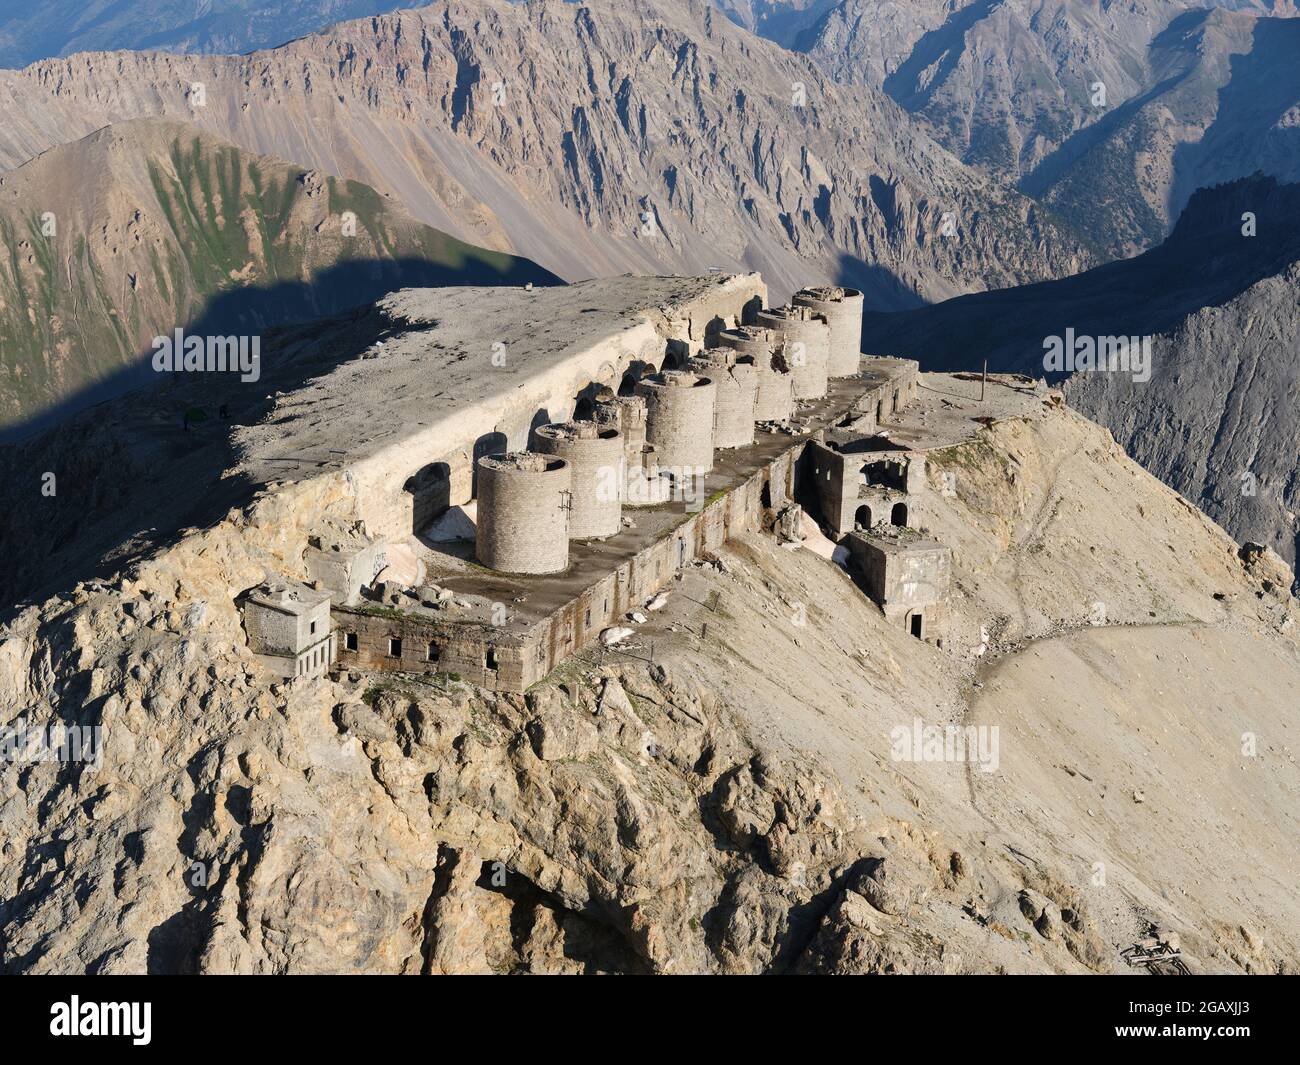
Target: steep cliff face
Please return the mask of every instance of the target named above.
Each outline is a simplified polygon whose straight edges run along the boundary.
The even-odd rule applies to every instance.
[[[555,282],[554,276],[527,261],[473,247],[417,222],[372,188],[248,153],[181,123],[147,119],[115,124],[71,145],[59,146],[0,179],[0,337],[5,354],[0,374],[0,426],[14,428],[64,403],[81,405],[150,381],[149,368],[139,364],[154,337],[182,328],[195,335],[255,335],[276,324],[312,318],[364,303],[394,288],[413,284]]]
[[[760,268],[777,298],[816,277],[834,276],[868,290],[877,306],[907,306],[961,292],[1066,274],[1090,261],[1079,240],[1027,200],[970,171],[917,130],[891,100],[873,89],[839,89],[808,59],[751,36],[704,2],[507,4],[502,0],[454,1],[344,25],[268,52],[242,57],[179,57],[154,54],[87,54],[0,75],[0,98],[15,119],[0,136],[0,157],[13,163],[107,121],[145,114],[184,118],[243,147],[368,183],[396,196],[421,219],[480,245],[522,253],[569,279],[622,272],[700,272],[709,267]]]
[[[1153,40],[1148,52],[1146,81],[1132,99],[1112,108],[1087,130],[1069,139],[1021,182],[1021,188],[1088,230],[1115,255],[1127,255],[1160,241],[1196,189],[1261,171],[1288,182],[1300,178],[1300,76],[1294,58],[1300,51],[1300,20],[1264,18],[1215,10],[1179,16]]]
[[[926,126],[944,144],[967,161],[1014,182],[1027,173],[1071,135],[1100,117],[1103,109],[1091,104],[1093,82],[1105,82],[1110,103],[1118,106],[1142,88],[1148,43],[1184,5],[1150,1],[1104,7],[1074,0],[1014,0],[1002,3],[894,3],[877,0],[852,0],[835,8],[805,39],[808,51],[840,80],[879,85]],[[878,20],[888,28],[884,34],[875,32]]]
[[[825,7],[799,1],[786,4],[733,4],[739,21],[809,55],[840,84],[880,87],[940,143],[971,165],[1015,185],[1052,207],[1116,257],[1158,244],[1195,189],[1262,170],[1289,181],[1297,178],[1295,129],[1300,87],[1294,58],[1300,48],[1300,24],[1294,3],[1144,0],[1103,6],[1088,0],[960,0],[849,0]]]
[[[62,592],[10,619],[0,643],[0,701],[7,725],[99,727],[99,765],[5,762],[0,809],[0,959],[11,972],[1123,972],[1118,953],[1154,925],[1177,932],[1192,971],[1283,972],[1300,948],[1293,847],[1300,776],[1287,747],[1300,655],[1289,575],[1272,556],[1242,558],[1222,531],[1122,455],[1106,432],[1051,403],[931,457],[932,532],[955,549],[953,637],[941,651],[888,624],[842,572],[819,555],[754,535],[731,542],[718,561],[692,569],[626,651],[581,654],[523,697],[489,695],[448,678],[341,676],[267,686],[247,648],[233,596],[271,572],[297,572],[302,542],[321,513],[344,513],[349,499],[339,478],[306,480],[290,496],[272,490],[92,581],[68,571]],[[998,766],[898,758],[894,732],[923,723],[998,727]]]
[[[967,367],[974,353],[988,356],[990,368],[1044,376],[1044,341],[1072,329],[1078,336],[1150,336],[1153,362],[1149,381],[1134,381],[1132,373],[1078,373],[1065,385],[1071,404],[1108,427],[1145,467],[1196,503],[1237,537],[1266,543],[1289,561],[1295,558],[1299,498],[1296,473],[1300,426],[1297,415],[1300,283],[1300,187],[1256,177],[1202,191],[1193,198],[1167,242],[1149,253],[1059,282],[963,298],[916,312],[879,318],[867,326],[867,349],[910,355],[935,369]]]
[[[1296,457],[1300,454],[1300,388],[1295,355],[1300,351],[1300,262],[1293,262],[1283,272],[1258,282],[1227,303],[1198,310],[1158,340],[1164,366],[1145,387],[1119,375],[1080,374],[1066,386],[1071,403],[1113,431],[1138,461],[1239,537],[1269,545],[1294,566],[1300,532],[1300,480]]]

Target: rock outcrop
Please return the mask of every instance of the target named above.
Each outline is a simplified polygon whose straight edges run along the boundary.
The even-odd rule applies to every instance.
[[[0,699],[5,727],[98,729],[91,761],[12,759],[0,766],[0,964],[9,972],[1123,972],[1121,952],[1155,926],[1175,932],[1191,971],[1285,971],[1300,942],[1293,878],[1296,765],[1285,737],[1300,676],[1299,608],[1276,558],[1244,549],[1124,456],[1105,432],[1050,401],[932,457],[933,532],[955,548],[953,640],[941,651],[898,630],[827,559],[756,534],[729,542],[720,566],[700,565],[619,651],[587,650],[523,696],[495,696],[446,677],[340,675],[269,684],[248,649],[233,596],[275,569],[290,570],[313,522],[344,504],[325,477],[298,486],[292,500],[274,489],[96,576],[69,570],[56,594],[8,619],[0,643]],[[1001,729],[1001,769],[896,758],[890,734],[916,719]],[[1207,849],[1238,857],[1206,870]],[[969,657],[983,629],[986,655]]]

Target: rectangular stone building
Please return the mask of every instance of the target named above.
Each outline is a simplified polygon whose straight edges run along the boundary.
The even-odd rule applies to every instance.
[[[329,594],[292,581],[276,581],[253,589],[243,595],[241,606],[249,647],[265,668],[274,674],[285,678],[322,675],[329,669],[334,655]]]
[[[941,645],[947,631],[950,611],[949,602],[952,567],[951,548],[909,530],[899,529],[896,534],[884,535],[855,531],[846,538],[852,565],[863,581],[867,595],[881,607],[887,619],[904,627],[912,636]]]
[[[807,477],[815,491],[823,520],[838,537],[857,529],[868,529],[882,523],[903,526],[916,525],[914,512],[918,497],[925,487],[926,455],[899,447],[880,437],[863,437],[846,430],[831,430],[809,444],[805,460]]]

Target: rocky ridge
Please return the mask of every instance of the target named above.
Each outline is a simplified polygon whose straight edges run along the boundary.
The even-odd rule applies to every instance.
[[[1177,934],[1192,971],[1284,972],[1300,941],[1293,891],[1296,770],[1287,693],[1300,683],[1300,645],[1287,568],[1270,553],[1242,554],[1222,531],[1122,455],[1108,434],[1048,400],[1036,415],[1002,423],[932,458],[933,529],[956,553],[955,631],[943,652],[897,631],[826,559],[757,535],[733,541],[715,563],[696,568],[628,646],[580,655],[523,697],[489,695],[450,678],[339,676],[266,686],[245,643],[234,595],[272,572],[298,572],[300,546],[320,514],[346,516],[350,500],[338,478],[306,479],[289,492],[272,489],[115,572],[83,580],[8,620],[0,647],[0,697],[7,719],[102,728],[100,764],[6,764],[0,794],[0,956],[10,972],[1090,972],[1125,971],[1119,952],[1155,927]],[[891,729],[925,721],[1001,726],[1001,771],[892,758]],[[1240,730],[1259,736],[1258,757],[1239,757]],[[1206,869],[1206,850],[1238,857]],[[1119,687],[1091,701],[1102,676]]]
[[[1299,186],[1259,176],[1198,192],[1166,242],[1142,256],[1108,265],[1059,282],[963,298],[915,312],[877,318],[866,327],[867,348],[919,358],[927,369],[966,367],[973,349],[988,357],[990,368],[1044,377],[1044,340],[1072,329],[1079,336],[1151,337],[1152,365],[1148,382],[1124,373],[1078,373],[1064,385],[1073,405],[1109,428],[1142,465],[1208,512],[1237,538],[1265,543],[1286,559],[1294,561],[1300,508],[1295,470],[1300,441],[1295,399],[1298,391],[1294,353],[1300,349],[1300,274]]]
[[[1083,0],[1003,0],[997,3],[936,0],[851,0],[829,5],[796,2],[759,5],[722,0],[739,22],[809,55],[838,83],[883,89],[939,142],[968,164],[1027,192],[1089,234],[1112,257],[1131,255],[1161,241],[1195,189],[1263,171],[1284,180],[1296,180],[1295,126],[1300,90],[1294,61],[1300,25],[1294,3],[1146,0],[1105,6]]]

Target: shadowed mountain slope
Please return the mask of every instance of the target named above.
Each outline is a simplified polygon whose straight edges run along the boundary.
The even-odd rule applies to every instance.
[[[918,357],[928,369],[963,367],[988,355],[990,369],[1044,376],[1044,341],[1072,329],[1080,336],[1151,336],[1154,361],[1151,379],[1143,384],[1122,373],[1078,373],[1065,385],[1072,404],[1110,428],[1139,461],[1238,536],[1267,543],[1287,559],[1295,558],[1296,516],[1300,503],[1300,187],[1257,176],[1196,193],[1166,243],[1134,259],[1113,263],[1062,281],[961,298],[915,312],[874,317],[866,326],[866,349]],[[1257,236],[1244,236],[1246,214],[1254,215]]]
[[[80,405],[149,378],[149,367],[134,371],[153,338],[183,327],[198,335],[252,335],[271,325],[337,312],[408,284],[556,282],[554,276],[529,262],[468,245],[410,218],[400,207],[368,187],[251,154],[178,122],[147,119],[115,124],[72,144],[61,146],[0,177],[0,342],[0,424],[12,428],[67,401]]]

